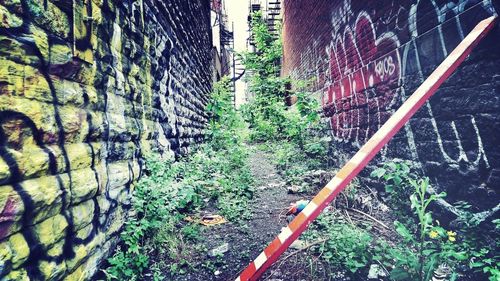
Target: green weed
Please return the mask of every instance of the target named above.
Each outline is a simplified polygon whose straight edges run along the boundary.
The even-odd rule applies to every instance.
[[[374,239],[369,232],[361,228],[355,226],[342,219],[342,217],[329,214],[319,217],[306,235],[306,239],[312,241],[325,238],[325,242],[315,247],[314,250],[325,262],[338,269],[346,269],[353,273],[368,266],[372,260],[373,253],[370,249]]]
[[[402,243],[393,247],[387,247],[385,265],[391,268],[391,280],[430,280],[434,272],[441,266],[448,268],[450,280],[458,280],[459,276],[466,274],[468,268],[488,274],[490,280],[498,280],[499,257],[497,253],[489,251],[487,247],[489,238],[479,226],[482,219],[468,211],[471,206],[463,202],[457,202],[456,207],[460,214],[456,223],[462,227],[456,231],[448,230],[441,226],[438,221],[434,220],[429,207],[436,201],[445,198],[445,193],[434,193],[430,186],[429,178],[420,178],[410,171],[410,166],[405,163],[385,163],[382,168],[377,169],[372,172],[373,177],[384,179],[386,183],[385,188],[390,202],[398,211],[394,212],[403,220],[395,222],[395,229],[401,238]],[[496,242],[498,246],[498,238],[496,238]]]

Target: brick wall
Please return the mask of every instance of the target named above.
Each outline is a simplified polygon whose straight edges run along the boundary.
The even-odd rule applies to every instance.
[[[498,1],[483,1],[461,0],[452,1],[428,0],[412,1],[284,0],[284,47],[283,74],[299,79],[312,80],[312,90],[321,98],[325,119],[329,125],[335,153],[340,165],[345,156],[350,156],[376,131],[479,21],[499,11]],[[448,202],[464,200],[473,204],[477,212],[485,211],[491,215],[498,211],[500,178],[500,53],[497,48],[500,43],[500,29],[498,24],[454,74],[379,155],[378,161],[399,158],[413,161],[415,167],[431,179],[438,188],[448,192]]]
[[[186,153],[190,144],[201,140],[206,116],[204,110],[211,87],[211,39],[208,0],[125,0],[0,0],[0,280],[86,280],[95,273],[100,263],[112,251],[129,206],[129,196],[135,180],[141,175],[142,156],[155,148],[165,156]]]

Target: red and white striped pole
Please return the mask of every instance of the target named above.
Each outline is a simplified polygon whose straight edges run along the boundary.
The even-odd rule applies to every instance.
[[[494,25],[496,17],[492,16],[480,22],[455,49],[389,119],[345,165],[336,175],[311,201],[298,215],[264,250],[239,276],[236,281],[258,280],[261,275],[270,267],[289,246],[323,210],[350,182],[389,141],[427,100],[433,95],[440,86],[457,68],[471,52],[474,47],[484,38]]]

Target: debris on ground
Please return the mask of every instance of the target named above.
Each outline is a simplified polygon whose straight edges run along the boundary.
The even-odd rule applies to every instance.
[[[301,181],[305,183],[309,186],[311,186],[315,189],[324,187],[335,175],[336,174],[332,171],[327,171],[319,169],[318,170],[314,170],[305,172],[301,177]]]
[[[386,277],[387,275],[386,271],[377,264],[372,264],[370,267],[369,272],[367,278],[370,279],[378,279],[381,277]]]
[[[229,243],[226,242],[209,251],[208,254],[211,257],[215,257],[224,255],[225,253],[229,251]]]
[[[308,205],[310,201],[308,200],[300,200],[293,203],[291,203],[287,213],[287,215],[290,214],[297,215]]]
[[[302,187],[297,185],[290,185],[287,189],[288,193],[290,194],[294,194],[301,193],[302,191]]]
[[[263,185],[257,187],[258,190],[273,189],[277,188],[281,188],[282,187],[284,183],[280,182],[276,183],[272,183],[273,182]]]
[[[210,226],[222,224],[227,223],[227,220],[223,217],[219,215],[205,215],[200,218],[194,218],[190,216],[186,217],[185,219],[186,221],[196,223],[201,224],[205,226]]]
[[[289,248],[298,250],[302,250],[308,247],[308,243],[305,241],[297,239],[291,244]]]

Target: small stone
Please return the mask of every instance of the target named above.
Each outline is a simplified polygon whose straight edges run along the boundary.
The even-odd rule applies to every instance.
[[[43,1],[28,0],[27,3],[28,11],[30,16],[34,21],[37,25],[42,27],[50,32],[55,34],[62,38],[68,38],[70,31],[70,23],[68,15],[51,2],[47,2],[43,3]]]
[[[30,252],[29,247],[27,242],[22,234],[15,234],[10,237],[6,240],[0,243],[0,265],[2,265],[6,262],[10,262],[16,268],[25,262],[28,258]]]
[[[383,277],[387,276],[386,272],[377,264],[372,264],[370,267],[369,272],[367,278],[370,279],[378,279],[379,277]]]
[[[24,269],[17,269],[19,270],[15,270],[11,271],[8,275],[2,277],[4,281],[24,280],[29,280],[29,278],[26,270]]]
[[[44,277],[45,280],[58,280],[62,279],[61,277],[65,274],[66,268],[67,270],[65,261],[58,263],[54,261],[41,261],[39,264],[39,269],[42,273]]]
[[[63,204],[62,196],[63,192],[60,188],[58,180],[55,176],[49,176],[28,180],[21,183],[21,184],[25,193],[32,199],[33,205],[33,211],[35,214],[34,222],[37,223],[54,216],[59,213]],[[58,177],[66,187],[69,182],[67,177],[63,177]],[[45,230],[49,229],[53,226],[45,226]],[[42,227],[44,225],[39,223],[38,227]],[[48,237],[52,235],[51,233],[47,233]]]
[[[214,273],[215,276],[217,276],[221,274],[222,272],[218,270],[217,269]]]
[[[282,186],[282,184],[280,183],[269,183],[268,186],[270,188],[278,188]]]
[[[84,202],[75,206],[71,206],[71,212],[73,219],[73,224],[74,224],[73,228],[78,231],[79,230],[88,225],[92,222],[93,216],[94,210],[95,212],[95,204],[93,200],[88,200]]]
[[[214,257],[223,255],[227,252],[229,251],[229,243],[225,242],[219,246],[209,251],[208,254],[210,257]]]
[[[386,205],[382,203],[381,204],[380,202],[379,207],[382,212],[386,212],[389,211],[390,208]]]
[[[263,190],[267,189],[268,186],[264,185],[260,186],[259,187],[258,185],[257,190]]]
[[[300,240],[295,240],[290,246],[291,249],[301,250],[304,249],[308,246],[308,243],[304,241]]]
[[[34,230],[40,242],[41,246],[47,249],[58,241],[64,237],[66,229],[69,225],[65,217],[59,214],[44,221],[34,226]]]
[[[97,194],[99,188],[99,184],[95,176],[95,172],[90,168],[84,168],[86,169],[81,169],[74,173],[71,179],[72,186],[71,195],[72,203],[75,204],[79,203],[91,198]]]
[[[298,193],[303,189],[300,186],[296,185],[292,185],[287,188],[289,194],[294,194]]]

